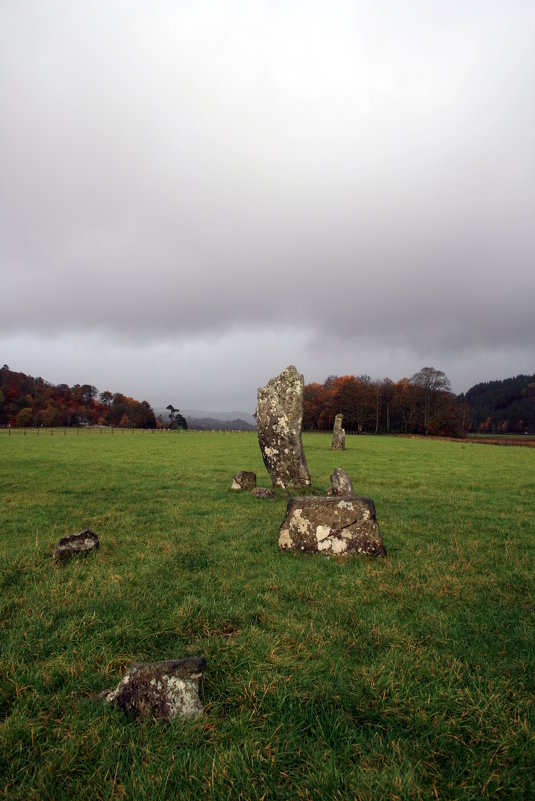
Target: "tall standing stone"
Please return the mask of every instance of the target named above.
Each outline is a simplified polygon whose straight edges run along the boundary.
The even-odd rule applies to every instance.
[[[259,442],[265,466],[271,478],[274,487],[285,488],[307,486],[311,483],[302,444],[301,436],[303,411],[304,378],[292,364],[279,375],[269,381],[267,385],[258,389],[257,422]]]
[[[345,431],[342,426],[343,416],[340,412],[335,418],[333,430],[333,435],[331,447],[332,450],[345,450]]]

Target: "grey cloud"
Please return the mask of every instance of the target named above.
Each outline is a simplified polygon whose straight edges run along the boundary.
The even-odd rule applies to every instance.
[[[71,3],[4,3],[0,31],[0,110],[6,123],[0,131],[2,177],[0,334],[105,336],[120,343],[194,342],[254,331],[300,330],[309,343],[329,343],[322,361],[324,374],[349,370],[329,367],[333,344],[367,342],[377,364],[387,364],[392,347],[403,348],[415,371],[424,352],[446,360],[463,353],[522,352],[535,344],[531,308],[534,295],[535,119],[531,82],[535,61],[531,39],[535,10],[523,2],[471,4],[363,2],[252,4],[240,0],[191,4]]]

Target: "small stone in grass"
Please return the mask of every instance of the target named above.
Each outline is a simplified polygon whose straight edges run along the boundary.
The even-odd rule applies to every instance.
[[[262,487],[258,487],[252,490],[251,489],[251,494],[255,497],[261,499],[271,499],[275,498],[275,494],[273,490],[269,488]]]
[[[233,490],[238,490],[238,491],[252,488],[256,486],[256,474],[251,471],[238,471],[233,477],[231,488]]]
[[[336,468],[331,475],[332,495],[337,496],[354,496],[354,491],[352,483],[346,471],[342,468]]]
[[[126,674],[115,689],[101,694],[107,702],[116,706],[130,716],[149,717],[165,720],[171,720],[178,717],[189,718],[203,714],[203,707],[199,697],[199,681],[205,669],[206,663],[203,657],[167,660],[154,663],[132,663]]]
[[[75,556],[87,556],[87,554],[99,548],[99,539],[97,535],[88,529],[86,529],[81,532],[76,534],[72,534],[61,538],[56,545],[53,554],[54,561],[65,561]]]

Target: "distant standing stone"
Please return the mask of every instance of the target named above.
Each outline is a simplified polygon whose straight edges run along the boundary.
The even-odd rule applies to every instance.
[[[335,496],[354,496],[354,491],[352,483],[348,475],[344,469],[340,468],[336,468],[331,475],[332,494]]]
[[[343,415],[341,413],[336,415],[334,423],[333,431],[333,435],[331,447],[332,450],[345,450],[345,431],[342,426],[343,419]]]
[[[293,497],[288,503],[286,515],[279,532],[279,548],[283,550],[293,550],[330,555],[346,555],[365,554],[377,556],[385,556],[386,552],[376,519],[375,508],[372,499],[363,497],[344,498],[322,497]]]
[[[231,488],[233,490],[241,490],[250,489],[256,486],[256,473],[248,471],[238,471],[233,477]]]
[[[311,482],[303,449],[301,437],[303,409],[304,378],[293,365],[287,368],[278,376],[270,380],[267,385],[258,389],[257,422],[259,442],[265,466],[275,487],[286,488],[308,486]]]
[[[255,497],[261,499],[271,499],[275,498],[275,494],[272,489],[267,488],[263,487],[258,487],[252,490],[251,489],[251,494]]]
[[[87,556],[87,554],[99,548],[99,539],[96,534],[87,529],[79,533],[70,535],[63,537],[57,542],[53,555],[54,561],[64,561],[76,556]]]
[[[169,660],[153,663],[132,663],[127,673],[115,689],[101,694],[109,704],[113,704],[131,716],[146,717],[168,720],[178,717],[188,718],[203,714],[203,708],[199,696],[199,681],[205,669],[206,664],[203,657],[177,660]]]

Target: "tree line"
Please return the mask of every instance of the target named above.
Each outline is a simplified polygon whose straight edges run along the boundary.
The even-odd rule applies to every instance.
[[[330,376],[323,384],[313,383],[304,386],[304,430],[331,431],[336,413],[343,413],[345,431],[359,433],[390,433],[423,434],[458,437],[469,433],[535,433],[535,375],[521,375],[517,377],[477,384],[465,393],[457,396],[451,392],[450,382],[444,372],[431,367],[424,367],[410,378],[403,378],[396,382],[388,378],[373,381],[368,375],[352,376]]]
[[[71,387],[65,384],[54,385],[39,377],[35,378],[20,372],[11,371],[5,364],[0,370],[0,425],[19,427],[44,426],[45,427],[91,425],[113,426],[129,428],[157,428],[158,424],[153,410],[147,401],[138,401],[121,393],[113,393],[109,391],[98,392],[97,388],[89,384],[76,384]]]
[[[443,436],[462,436],[469,420],[469,410],[466,404],[460,403],[451,391],[449,379],[443,372],[432,367],[424,367],[410,378],[404,378],[396,382],[388,378],[373,381],[368,375],[352,376],[330,376],[323,384],[313,383],[304,387],[304,411],[303,426],[305,430],[331,430],[336,414],[342,413],[345,431],[359,433],[413,433]]]
[[[335,415],[342,412],[346,431],[359,433],[410,433],[446,436],[461,436],[468,432],[483,433],[535,433],[535,374],[477,384],[465,393],[457,396],[452,393],[449,380],[443,372],[432,367],[424,367],[410,378],[403,378],[396,382],[388,378],[373,381],[368,375],[329,376],[323,384],[313,383],[305,385],[303,426],[305,430],[331,431]],[[138,401],[121,393],[100,392],[91,384],[54,385],[40,378],[13,371],[5,364],[0,370],[0,426],[32,427],[98,425],[134,428],[156,428],[164,425],[173,428],[187,428],[186,420],[172,404],[168,405],[169,422],[156,417],[148,401]]]

